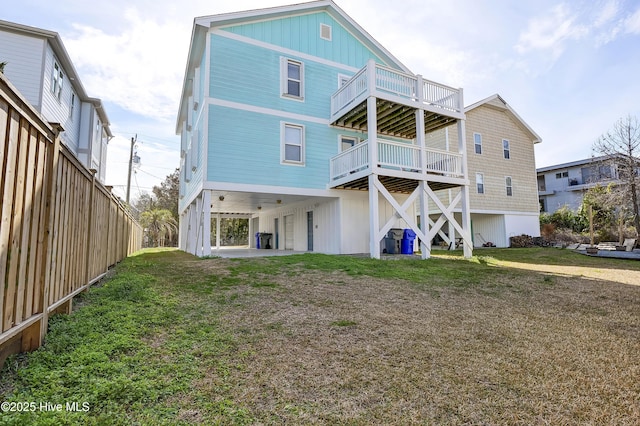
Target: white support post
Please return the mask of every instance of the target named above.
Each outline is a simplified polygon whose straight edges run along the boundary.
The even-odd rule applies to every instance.
[[[420,229],[424,235],[428,235],[429,225],[430,221],[428,207],[428,197],[425,188],[428,182],[421,180],[419,184],[420,198]],[[421,243],[421,258],[426,259],[430,258],[431,246],[431,241],[426,241],[426,239],[420,239]]]
[[[211,255],[211,195],[210,191],[204,191],[202,196],[203,198],[203,232],[202,230],[203,238],[203,256],[207,256]]]
[[[195,237],[195,255],[199,257],[203,256],[202,251],[203,244],[202,231],[202,225],[203,219],[202,212],[203,208],[202,197],[202,192],[196,199],[195,218],[196,216]]]
[[[368,178],[369,192],[369,213],[370,235],[370,254],[371,258],[380,259],[380,239],[378,238],[379,226],[379,214],[378,191],[376,184],[377,179],[377,175],[370,174]]]
[[[463,239],[464,239],[463,247],[464,257],[468,258],[472,257],[472,250],[473,252],[471,233],[470,218],[469,185],[464,185],[460,187],[461,191],[461,202]],[[457,120],[458,144],[459,152],[462,156],[463,177],[468,180],[468,175],[466,142],[466,138],[465,134],[466,130],[464,120]],[[460,88],[460,99],[461,105],[463,105],[462,90]]]
[[[424,111],[421,109],[417,109],[415,113],[416,117],[416,135],[417,143],[420,149],[420,160],[421,172],[423,176],[426,175],[427,166],[426,153],[425,128]]]
[[[189,205],[188,210],[188,226],[186,248],[187,246],[187,252],[196,255],[196,238],[197,218],[195,214],[195,207],[193,203]]]
[[[367,99],[367,127],[368,137],[369,159],[370,164],[369,165],[371,172],[376,172],[378,167],[378,159],[377,136],[377,99],[372,96]]]
[[[220,233],[221,231],[221,217],[220,213],[217,213],[216,218],[216,249],[219,250],[221,245]]]

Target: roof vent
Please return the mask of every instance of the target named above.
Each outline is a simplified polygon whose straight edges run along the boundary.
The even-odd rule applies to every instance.
[[[332,37],[332,30],[331,26],[324,24],[320,24],[320,37],[325,40],[331,41]]]

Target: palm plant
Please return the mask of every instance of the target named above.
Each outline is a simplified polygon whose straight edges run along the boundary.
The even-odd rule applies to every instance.
[[[151,244],[155,244],[157,246],[164,246],[165,240],[167,237],[170,241],[175,231],[177,233],[178,226],[176,221],[170,211],[165,209],[153,209],[142,213],[140,217],[140,222],[145,229]]]

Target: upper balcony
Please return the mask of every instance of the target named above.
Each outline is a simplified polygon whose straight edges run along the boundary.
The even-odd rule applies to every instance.
[[[458,119],[464,119],[464,110],[461,90],[423,79],[422,76],[405,73],[377,64],[372,60],[331,96],[331,123],[336,126],[367,131],[367,98],[373,96],[377,97],[377,128],[379,134],[412,139],[416,137],[415,111],[419,109],[425,112],[425,132],[430,132],[449,125]]]

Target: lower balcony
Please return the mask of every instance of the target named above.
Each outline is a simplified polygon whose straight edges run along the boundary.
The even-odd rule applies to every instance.
[[[443,189],[466,184],[462,166],[463,161],[462,154],[428,148],[423,149],[415,145],[387,140],[377,139],[377,159],[376,164],[371,164],[368,141],[357,144],[330,159],[330,187],[346,189],[367,189],[367,175],[374,173],[380,176],[392,192],[412,192],[420,180],[427,181],[434,190]]]

